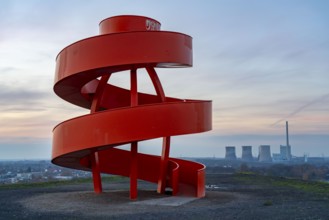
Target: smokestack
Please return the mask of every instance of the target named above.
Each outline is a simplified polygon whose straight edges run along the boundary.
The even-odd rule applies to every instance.
[[[281,155],[282,157],[288,159],[286,160],[291,160],[292,158],[291,151],[291,147],[289,143],[289,138],[288,125],[288,121],[286,121],[286,148],[285,152],[286,150],[285,154],[281,153]]]
[[[286,121],[286,146],[289,147],[289,139],[288,126],[288,121]]]
[[[226,146],[226,150],[225,159],[230,160],[236,160],[235,146]]]
[[[270,145],[260,145],[259,148],[259,158],[258,156],[259,162],[272,162],[271,154],[270,149]]]
[[[242,146],[242,160],[247,161],[251,161],[253,160],[252,151],[252,146]]]

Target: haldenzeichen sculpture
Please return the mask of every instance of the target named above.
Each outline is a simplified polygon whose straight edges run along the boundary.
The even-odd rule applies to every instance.
[[[203,132],[211,130],[212,124],[212,112],[211,101],[190,100],[167,97],[156,72],[156,68],[192,67],[192,37],[181,33],[161,31],[159,22],[151,18],[140,16],[114,16],[100,22],[100,35],[78,41],[64,48],[58,55],[56,59],[56,66],[54,91],[58,96],[70,103],[90,110],[90,114],[71,119],[58,124],[53,131],[52,162],[58,165],[75,169],[91,171],[93,176],[94,190],[97,194],[102,192],[101,173],[120,175],[130,177],[130,199],[137,199],[137,178],[158,184],[158,193],[164,193],[167,188],[171,188],[173,195],[187,194],[202,198],[205,194],[205,166],[198,163],[180,159],[176,159],[169,156],[171,136],[182,135]],[[138,152],[138,142],[157,138],[163,138],[162,154],[158,156],[144,154]],[[139,69],[145,69],[149,76],[156,94],[140,93],[137,84]],[[130,74],[130,84],[127,89],[111,84],[111,76],[117,74]],[[117,149],[117,147],[130,144],[130,150]]]

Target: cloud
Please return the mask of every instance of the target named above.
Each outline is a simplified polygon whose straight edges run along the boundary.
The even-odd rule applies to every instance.
[[[9,66],[11,67],[0,67],[0,74],[6,74],[18,71],[19,70],[21,69],[14,67]]]
[[[51,91],[47,91],[34,88],[33,86],[29,87],[17,87],[8,85],[4,85],[0,84],[0,103],[1,109],[0,118],[2,121],[2,126],[10,127],[11,123],[7,121],[7,126],[4,121],[10,120],[17,121],[21,121],[21,123],[25,123],[23,122],[32,115],[39,114],[43,112],[42,114],[49,114],[49,106],[54,105],[56,106],[56,103],[54,103],[55,95],[53,95]],[[56,113],[56,111],[53,112]]]
[[[40,91],[24,88],[20,88],[10,87],[6,85],[1,85],[0,83],[0,103],[2,106],[6,106],[17,105],[25,107],[30,104],[36,103],[49,97],[50,93],[42,91]]]
[[[308,102],[301,106],[296,109],[287,115],[285,117],[278,120],[269,126],[273,127],[282,122],[295,115],[299,113],[305,109],[316,104],[321,102],[329,98],[329,93],[326,94],[321,96],[309,102]]]

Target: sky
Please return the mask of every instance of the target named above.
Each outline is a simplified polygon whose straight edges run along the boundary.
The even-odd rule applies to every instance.
[[[168,1],[143,0],[139,1],[115,0],[61,0],[53,1],[31,0],[0,0],[0,159],[51,159],[52,128],[61,122],[90,112],[66,102],[54,94],[53,89],[56,56],[65,47],[79,40],[97,35],[99,21],[109,17],[119,15],[140,15],[150,17],[160,21],[162,30],[179,32],[193,36],[193,68],[156,69],[167,96],[182,98],[213,100],[213,130],[205,133],[172,137],[171,156],[196,157],[223,157],[225,153],[225,146],[236,146],[237,156],[241,157],[241,145],[252,145],[254,157],[258,155],[258,145],[270,144],[272,153],[278,153],[280,144],[285,145],[285,121],[289,121],[290,141],[293,156],[329,156],[329,2],[324,0],[310,1],[302,0],[294,1],[220,0],[198,1],[194,0]],[[161,140],[152,140],[140,143],[140,151],[153,154],[161,154]],[[140,91],[148,91],[150,87],[144,71],[139,71],[140,83]],[[128,76],[116,76],[112,82],[119,86],[127,86]]]

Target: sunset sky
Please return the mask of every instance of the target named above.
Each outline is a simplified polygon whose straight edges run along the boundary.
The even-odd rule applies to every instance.
[[[213,130],[210,132],[173,138],[171,156],[224,157],[225,146],[236,146],[239,158],[242,145],[253,145],[253,155],[257,157],[258,145],[270,144],[272,153],[278,153],[280,144],[285,144],[285,121],[289,120],[290,140],[293,155],[329,156],[329,1],[308,1],[304,0],[288,1],[246,1],[242,0],[224,1],[197,1],[191,0],[169,1],[67,0],[48,1],[34,0],[19,1],[13,0],[0,0],[0,159],[50,159],[52,132],[53,127],[60,122],[89,112],[64,101],[55,95],[52,88],[54,76],[56,55],[65,47],[81,39],[97,35],[99,22],[108,17],[119,15],[143,15],[160,21],[162,30],[182,32],[193,37],[193,67],[178,69],[157,69],[161,81],[167,96],[182,98],[213,100]],[[160,139],[139,144],[141,151],[159,154],[161,145]],[[139,85],[141,91],[148,91],[149,83],[141,70],[139,74],[142,80]],[[127,78],[114,77],[115,85],[126,86]]]

